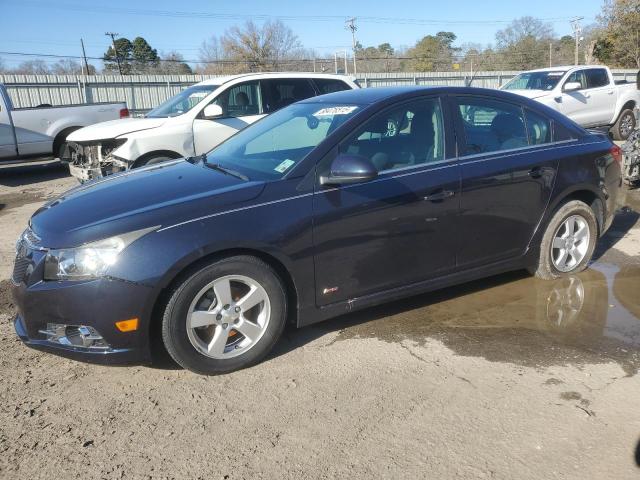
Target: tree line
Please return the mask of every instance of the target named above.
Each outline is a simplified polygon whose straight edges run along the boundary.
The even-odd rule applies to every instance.
[[[196,59],[186,59],[177,51],[160,54],[142,36],[130,40],[123,37],[117,38],[101,57],[104,74],[229,74],[253,71],[334,71],[337,67],[341,72],[352,73],[351,61],[337,60],[332,56],[326,58],[303,46],[294,31],[279,20],[269,20],[261,25],[248,21],[241,25],[232,26],[219,36],[213,36],[203,42]],[[514,19],[506,28],[496,31],[494,44],[485,46],[472,43],[457,44],[457,35],[449,30],[423,36],[411,48],[394,48],[388,41],[375,46],[364,46],[358,42],[354,48],[359,73],[381,72],[434,71],[523,70],[551,66],[573,64],[576,46],[575,38],[571,35],[557,36],[552,24],[529,16]],[[596,23],[585,26],[580,35],[578,54],[580,63],[600,63],[623,68],[640,68],[640,11],[637,0],[615,0],[605,3]],[[86,74],[86,66],[78,59],[61,59],[52,64],[37,58],[22,63],[17,68],[8,69],[0,62],[0,73],[47,74]],[[89,65],[89,74],[97,73],[96,66]]]

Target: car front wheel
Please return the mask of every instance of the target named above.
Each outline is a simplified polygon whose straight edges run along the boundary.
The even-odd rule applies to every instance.
[[[277,274],[269,265],[257,258],[249,256],[236,256],[220,260],[205,266],[187,276],[172,292],[163,315],[162,334],[164,344],[172,358],[183,367],[196,373],[212,375],[229,372],[250,366],[258,362],[267,355],[280,337],[286,322],[286,296],[284,288]]]
[[[547,226],[541,243],[538,264],[530,269],[535,276],[544,279],[554,279],[577,273],[585,269],[588,265],[593,254],[598,236],[598,226],[594,211],[582,201],[574,200],[566,203],[556,212]]]

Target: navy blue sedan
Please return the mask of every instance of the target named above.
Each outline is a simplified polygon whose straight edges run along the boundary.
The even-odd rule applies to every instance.
[[[367,306],[513,269],[526,269],[545,280],[573,274],[587,268],[597,240],[611,224],[620,181],[620,150],[601,134],[589,132],[545,106],[506,92],[467,88],[364,89],[330,94],[293,104],[243,130],[205,156],[172,161],[117,175],[79,187],[38,209],[18,242],[13,276],[17,334],[29,346],[76,359],[113,364],[149,362],[152,356],[152,338],[160,338],[170,355],[183,367],[202,374],[229,372],[258,362],[272,349],[288,321],[300,327]]]

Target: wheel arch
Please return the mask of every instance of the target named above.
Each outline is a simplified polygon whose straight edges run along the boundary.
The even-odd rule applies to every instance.
[[[160,319],[164,308],[174,287],[185,278],[202,267],[215,261],[234,256],[246,255],[255,257],[263,261],[273,269],[283,283],[287,294],[287,323],[297,324],[298,308],[298,292],[293,276],[282,261],[275,256],[262,250],[251,248],[231,248],[210,253],[190,261],[183,265],[166,280],[163,286],[156,296],[151,311],[148,328],[151,341],[157,348],[157,340],[161,325]]]
[[[136,159],[133,165],[133,168],[136,168],[142,165],[151,158],[161,156],[167,156],[173,159],[183,158],[183,155],[171,150],[153,150],[142,155]]]
[[[545,224],[549,222],[553,215],[561,206],[570,201],[575,200],[581,201],[589,206],[595,214],[598,225],[599,233],[602,232],[605,219],[605,202],[597,190],[584,187],[579,187],[572,190],[564,192],[563,194],[558,196],[557,200],[550,206]]]
[[[77,125],[79,126],[72,126],[66,127],[58,132],[55,136],[52,145],[52,152],[55,157],[59,148],[66,139],[72,132],[84,127]]]

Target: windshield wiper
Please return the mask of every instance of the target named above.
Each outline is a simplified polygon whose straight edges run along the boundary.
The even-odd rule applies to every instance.
[[[241,173],[223,166],[219,164],[215,163],[211,163],[207,162],[206,153],[199,156],[187,158],[187,162],[188,161],[196,160],[192,163],[198,162],[202,162],[203,165],[207,167],[221,172],[225,174],[233,176],[240,179],[244,181],[249,181],[249,178],[245,175]]]
[[[249,178],[245,175],[233,170],[227,168],[215,163],[209,163],[205,161],[203,164],[209,168],[217,170],[245,181],[249,181]]]

